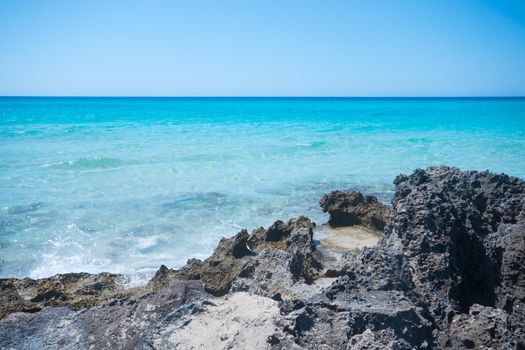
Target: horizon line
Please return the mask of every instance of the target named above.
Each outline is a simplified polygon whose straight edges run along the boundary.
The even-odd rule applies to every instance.
[[[408,95],[400,96],[357,96],[335,95],[256,95],[245,96],[243,95],[0,95],[0,98],[218,98],[246,99],[253,98],[261,98],[284,99],[289,98],[306,99],[310,98],[345,99],[449,99],[460,98],[469,99],[484,98],[488,99],[509,98],[525,98],[525,95],[463,95],[423,96],[412,96]]]

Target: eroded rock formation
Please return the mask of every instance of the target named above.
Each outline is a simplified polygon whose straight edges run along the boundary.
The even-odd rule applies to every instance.
[[[374,247],[350,250],[335,264],[331,264],[329,274],[312,237],[314,224],[302,217],[285,222],[279,221],[267,229],[258,229],[249,234],[245,229],[232,238],[223,239],[210,257],[203,261],[192,259],[178,271],[162,266],[147,286],[131,290],[121,289],[118,275],[67,274],[37,281],[10,279],[1,280],[0,329],[0,348],[70,348],[136,348],[140,349],[205,348],[212,345],[216,348],[328,349],[524,349],[525,343],[525,181],[504,175],[485,172],[463,172],[455,168],[438,167],[417,170],[410,176],[401,175],[396,178],[391,212],[375,198],[354,193],[332,192],[321,200],[322,208],[331,213],[332,225],[365,225],[374,229],[384,226],[383,237]]]
[[[323,196],[320,201],[320,205],[324,212],[328,212],[330,215],[329,223],[332,227],[359,225],[375,230],[383,231],[388,219],[390,211],[388,207],[379,201],[376,197],[353,191],[348,192],[334,191]]]
[[[190,259],[186,265],[178,270],[172,270],[162,266],[149,284],[154,289],[158,289],[174,280],[203,280],[207,292],[215,296],[221,296],[227,294],[235,280],[244,279],[236,282],[236,290],[242,290],[247,291],[255,288],[270,294],[279,293],[283,294],[294,293],[295,284],[310,284],[320,271],[321,267],[312,238],[314,225],[307,217],[300,217],[286,222],[278,221],[267,229],[260,228],[255,230],[250,234],[245,230],[240,231],[237,235],[231,238],[221,240],[212,255],[207,260]]]
[[[0,320],[10,313],[18,311],[29,312],[37,312],[47,306],[67,306],[74,310],[97,305],[104,302],[111,297],[120,296],[124,298],[130,294],[130,290],[124,290],[118,282],[124,278],[120,275],[105,273],[96,274],[80,273],[57,274],[53,277],[36,280],[28,278],[22,279],[0,279]]]

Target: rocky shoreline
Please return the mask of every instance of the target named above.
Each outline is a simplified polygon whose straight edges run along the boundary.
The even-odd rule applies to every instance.
[[[525,181],[502,174],[468,171],[445,167],[434,167],[397,177],[394,182],[396,189],[391,208],[386,206],[373,197],[354,192],[333,192],[321,198],[322,209],[330,213],[330,225],[340,227],[360,225],[381,235],[378,243],[371,247],[350,249],[335,261],[324,255],[313,235],[315,224],[305,217],[276,222],[267,229],[243,230],[233,237],[221,240],[212,255],[206,260],[191,259],[178,271],[162,266],[145,287],[127,289],[122,286],[121,275],[76,273],[59,275],[44,279],[0,279],[0,348],[5,349],[324,349],[525,349]]]

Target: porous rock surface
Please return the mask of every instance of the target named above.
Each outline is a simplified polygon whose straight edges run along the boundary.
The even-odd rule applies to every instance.
[[[115,296],[121,293],[123,298],[131,292],[128,290],[124,290],[119,282],[124,277],[120,275],[105,273],[96,274],[80,273],[68,273],[56,275],[49,278],[36,280],[28,278],[22,279],[0,279],[0,320],[10,313],[18,311],[29,312],[36,312],[47,306],[67,306],[74,310],[97,305],[106,300],[110,296]]]
[[[295,343],[302,348],[318,348],[328,343],[328,348],[392,348],[521,349],[525,347],[524,289],[525,243],[525,181],[505,175],[471,171],[463,172],[455,168],[440,167],[416,170],[411,176],[401,175],[395,179],[396,190],[392,205],[391,219],[385,227],[383,239],[374,247],[348,252],[340,263],[340,277],[317,298],[283,303],[283,310],[289,322],[281,339],[283,349]]]
[[[256,229],[251,234],[243,230],[234,237],[222,240],[210,258],[203,261],[190,259],[187,265],[176,271],[162,266],[147,286],[130,290],[120,287],[117,275],[60,275],[44,280],[1,280],[0,329],[0,348],[27,349],[87,349],[91,348],[184,349],[196,348],[241,349],[251,348],[292,349],[525,349],[525,182],[517,178],[486,172],[465,171],[447,167],[434,167],[397,177],[390,215],[383,216],[383,237],[376,246],[348,251],[328,274],[312,237],[314,224],[302,217],[285,222],[279,221],[267,229]],[[363,225],[378,209],[374,200],[368,198],[359,216]],[[324,209],[344,201],[348,194],[323,196]],[[316,283],[327,276],[339,276],[327,285]],[[351,220],[339,224],[356,224]],[[369,214],[363,209],[368,205]]]
[[[376,197],[369,195],[364,195],[357,191],[344,192],[337,190],[323,196],[320,201],[320,205],[324,212],[328,212],[330,216],[328,223],[333,227],[360,225],[375,230],[383,231],[390,213],[389,207],[379,201]]]

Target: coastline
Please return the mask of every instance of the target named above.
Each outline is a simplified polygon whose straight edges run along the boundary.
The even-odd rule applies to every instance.
[[[46,348],[130,347],[137,348],[205,348],[212,345],[219,348],[316,349],[322,344],[335,349],[384,348],[472,348],[480,345],[498,348],[518,348],[525,345],[525,278],[523,269],[525,258],[525,181],[504,175],[441,167],[416,170],[411,176],[399,175],[394,182],[396,191],[391,208],[387,208],[373,197],[335,191],[321,198],[321,207],[330,214],[332,228],[328,234],[324,225],[316,226],[306,217],[276,222],[267,229],[242,230],[235,236],[221,240],[212,255],[206,260],[191,259],[177,271],[163,265],[145,287],[124,289],[119,283],[122,276],[111,274],[64,274],[41,280],[21,279],[1,279],[0,347],[29,348],[41,345]],[[355,247],[355,235],[360,235],[362,247]]]
[[[426,100],[406,98],[397,100],[353,99],[233,99],[225,102],[217,99],[163,99],[31,98],[0,99],[0,109],[8,114],[0,122],[0,152],[3,160],[0,169],[0,220],[4,223],[0,229],[0,277],[41,278],[74,271],[96,273],[106,271],[133,275],[136,271],[156,271],[161,264],[180,267],[191,257],[205,259],[213,250],[221,237],[228,237],[242,228],[251,229],[302,215],[317,223],[327,221],[318,205],[319,197],[333,189],[358,190],[389,202],[393,194],[392,180],[400,173],[431,165],[448,164],[464,169],[491,170],[525,178],[525,162],[516,162],[524,153],[522,115],[525,99]]]

